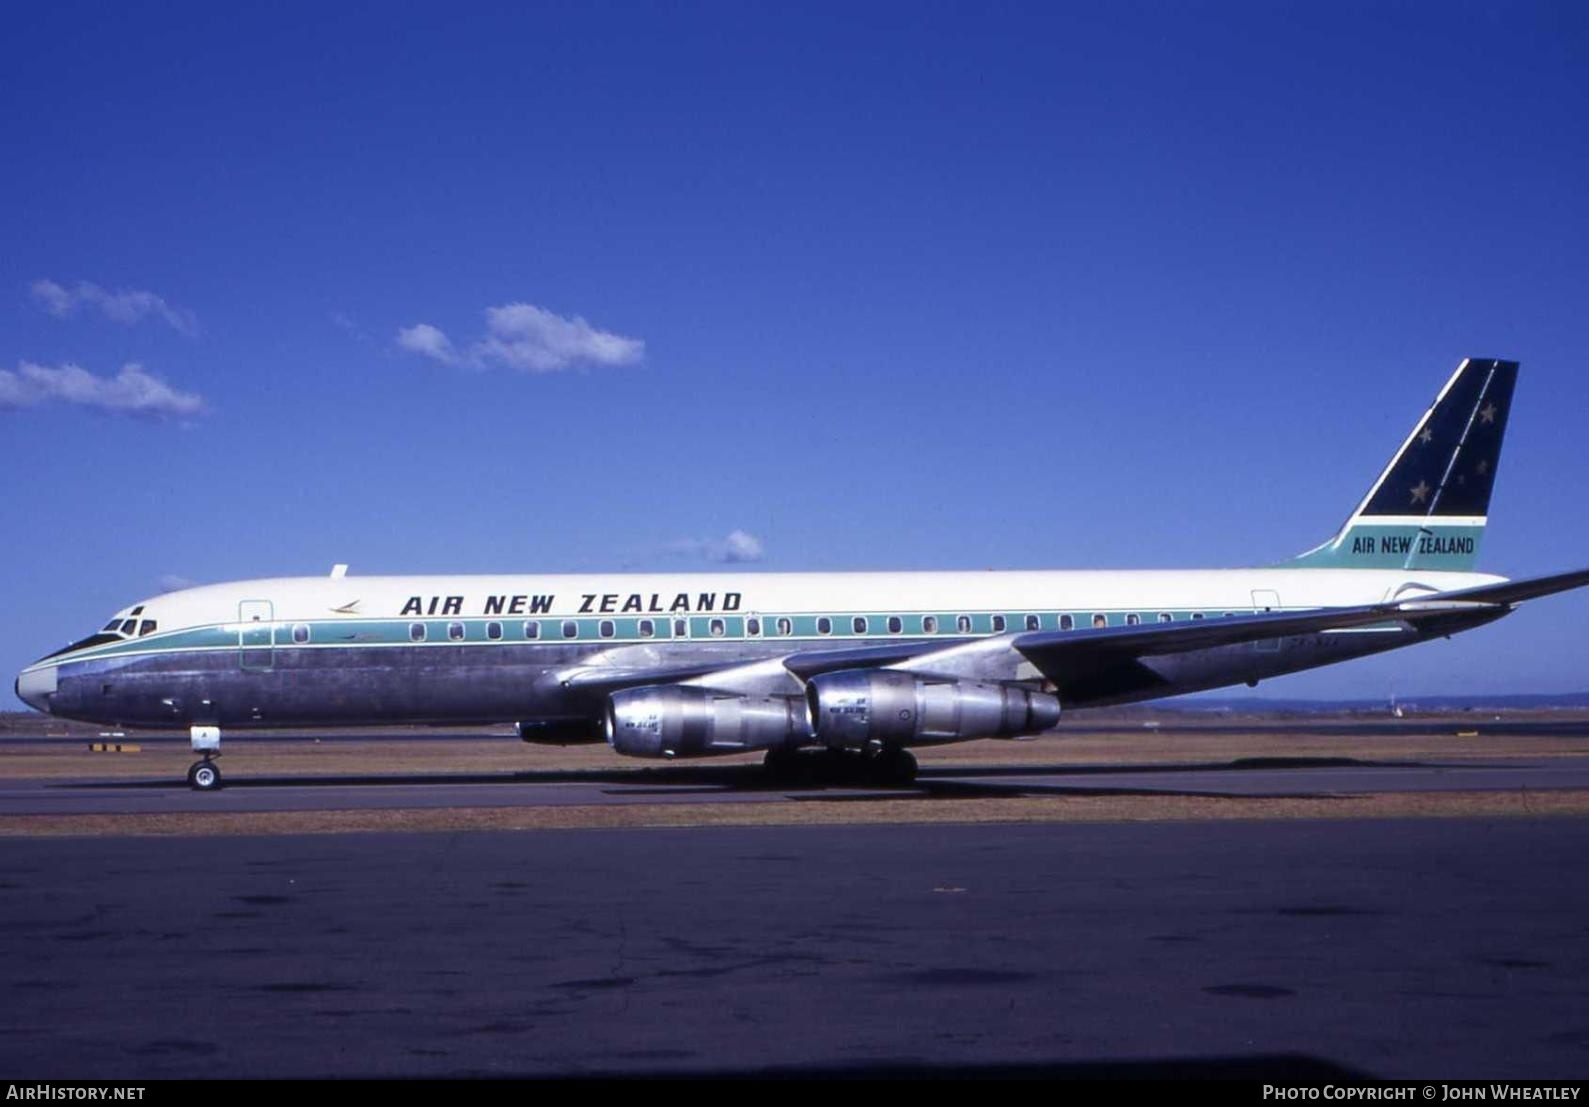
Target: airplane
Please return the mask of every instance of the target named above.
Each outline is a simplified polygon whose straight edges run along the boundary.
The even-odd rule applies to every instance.
[[[388,724],[513,724],[526,742],[605,741],[622,756],[673,759],[762,751],[769,771],[788,774],[814,746],[856,763],[876,783],[906,783],[916,775],[915,747],[977,739],[1025,737],[1056,728],[1063,713],[1258,681],[1439,638],[1493,622],[1527,600],[1589,584],[1589,569],[1518,581],[1475,571],[1518,369],[1512,360],[1464,359],[1341,528],[1328,541],[1290,560],[1266,567],[1191,571],[1025,571],[350,577],[339,564],[328,577],[267,579],[195,587],[147,598],[118,612],[100,630],[28,666],[15,681],[18,697],[40,712],[121,727],[187,726],[196,755],[187,780],[198,791],[218,788],[221,729]]]

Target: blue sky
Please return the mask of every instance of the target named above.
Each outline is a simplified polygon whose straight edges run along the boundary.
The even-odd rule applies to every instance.
[[[1514,576],[1589,565],[1584,414],[1589,406],[1589,9],[1578,3],[1332,3],[770,5],[702,4],[36,5],[10,14],[0,109],[0,448],[9,538],[0,548],[0,671],[10,673],[166,582],[322,572],[343,560],[357,573],[710,569],[736,555],[756,569],[1195,567],[1266,563],[1305,549],[1330,534],[1461,356],[1517,357],[1525,363],[1481,566]],[[1264,686],[1277,695],[1587,689],[1580,642],[1589,599],[1545,601],[1469,637]]]

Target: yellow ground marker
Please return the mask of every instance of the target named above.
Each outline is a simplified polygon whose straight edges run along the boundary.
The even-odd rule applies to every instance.
[[[141,746],[137,744],[121,743],[90,743],[87,749],[91,752],[103,752],[134,753],[141,752]]]

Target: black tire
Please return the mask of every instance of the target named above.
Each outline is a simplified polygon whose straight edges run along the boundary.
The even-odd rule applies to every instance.
[[[911,784],[916,778],[918,767],[916,759],[908,750],[901,748],[885,749],[867,761],[867,774],[870,783],[879,786],[905,787]]]
[[[201,761],[191,766],[188,772],[188,782],[193,789],[200,791],[215,791],[221,787],[221,775],[217,766],[208,761]]]
[[[794,749],[769,749],[764,758],[764,770],[769,780],[782,784],[807,783],[814,773],[818,755],[803,753]]]

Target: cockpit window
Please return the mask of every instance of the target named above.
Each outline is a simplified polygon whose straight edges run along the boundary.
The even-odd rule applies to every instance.
[[[154,632],[157,628],[157,622],[154,620],[145,619],[141,621],[138,632],[139,636],[144,636]]]
[[[137,620],[129,618],[122,623],[120,629],[121,633],[130,636],[136,631]]]
[[[57,657],[73,652],[94,647],[123,641],[119,634],[101,632],[72,643],[48,655],[46,659]]]
[[[102,629],[102,632],[114,632],[118,630],[122,621],[119,617],[111,619]]]

